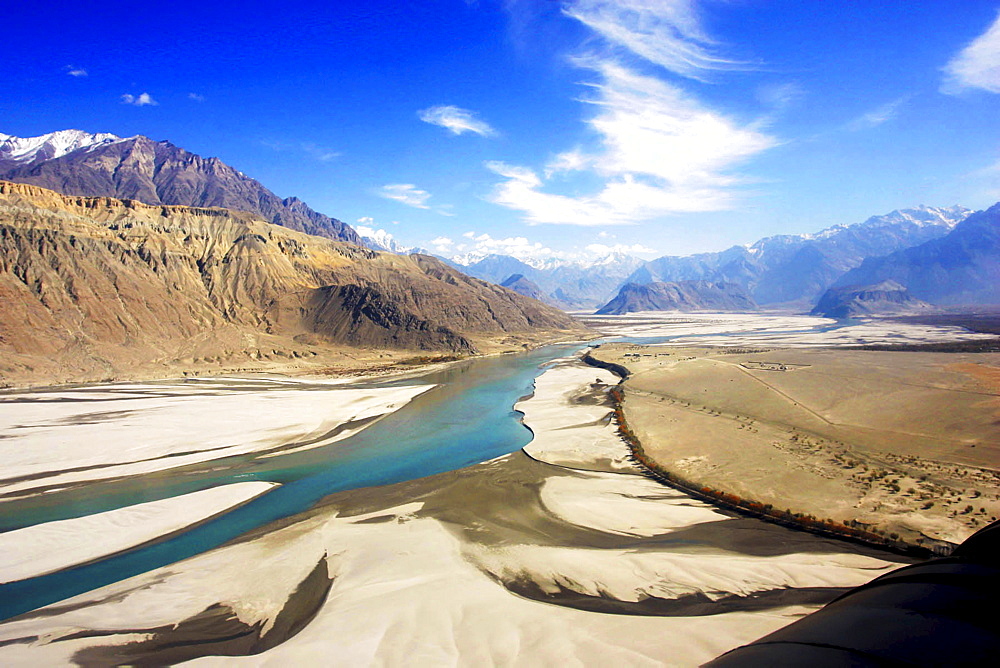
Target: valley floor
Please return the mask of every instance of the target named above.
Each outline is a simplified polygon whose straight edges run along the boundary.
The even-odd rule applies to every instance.
[[[465,468],[405,482],[330,494],[304,511],[271,521],[213,549],[0,622],[0,664],[11,666],[206,663],[265,665],[696,665],[786,625],[842,593],[908,561],[903,557],[734,515],[652,481],[633,465],[612,418],[615,376],[571,357],[558,360],[536,379],[533,395],[515,404],[535,437],[523,450]],[[718,316],[675,317],[633,316],[625,327],[726,342],[731,348],[657,347],[607,343],[595,352],[636,372],[626,383],[626,412],[663,463],[685,465],[690,476],[748,485],[748,494],[770,489],[762,476],[769,467],[781,474],[772,489],[783,501],[846,506],[856,473],[870,479],[865,503],[915,503],[930,492],[944,513],[908,512],[924,534],[959,539],[992,496],[967,500],[973,489],[995,484],[995,447],[985,422],[970,419],[996,412],[995,357],[944,356],[930,372],[895,363],[903,353],[881,353],[877,374],[866,353],[779,347],[777,339],[823,340],[816,320]],[[7,483],[9,498],[38,499],[31,512],[45,514],[46,489],[65,493],[65,485],[112,485],[172,474],[170,470],[144,471],[149,464],[194,456],[204,470],[249,456],[280,465],[284,455],[364,431],[384,414],[431,396],[417,380],[397,385],[277,379],[202,380],[132,387],[133,414],[100,406],[129,385],[24,393],[3,434],[7,460],[35,447],[48,458],[34,470],[27,461],[10,459],[25,470]],[[20,557],[0,564],[0,583],[95,559],[197,524],[240,504],[265,504],[292,486],[248,480],[201,491],[103,512],[81,512],[65,524],[42,521],[24,530]],[[939,420],[921,415],[921,449],[888,455],[865,438],[890,425],[908,396],[950,397]],[[861,335],[832,328],[826,335],[838,341],[954,336],[940,330],[891,330],[869,323]],[[152,427],[156,416],[193,430],[172,440],[145,442],[108,426]],[[40,563],[65,538],[87,534],[102,549],[64,551],[62,562]],[[841,423],[854,414],[867,416],[841,445],[816,425]],[[938,438],[952,429],[946,418],[968,425],[948,446]],[[71,452],[62,448],[59,429],[78,429]],[[960,479],[955,502],[944,489]],[[871,397],[889,401],[880,413]]]
[[[901,558],[730,515],[645,478],[628,460],[628,453],[611,422],[606,390],[618,381],[612,374],[567,357],[537,378],[534,395],[516,404],[536,437],[524,450],[457,471],[403,483],[333,494],[309,511],[259,528],[220,548],[28,613],[0,624],[0,662],[7,665],[175,663],[193,659],[199,663],[391,665],[695,665],[794,621],[839,594],[899,565]]]
[[[911,544],[933,548],[958,543],[1000,515],[1000,435],[995,422],[1000,414],[1000,354],[865,351],[813,347],[822,336],[786,334],[741,337],[738,347],[712,336],[699,338],[705,345],[688,333],[677,340],[685,345],[653,346],[606,344],[593,353],[597,358],[625,366],[633,373],[624,384],[624,416],[648,455],[663,469],[695,484],[799,514],[877,530]],[[902,342],[917,344],[948,340],[949,332],[935,332],[927,325],[871,322],[829,333],[830,343]],[[892,330],[892,336],[871,336],[880,326]],[[953,338],[975,336],[952,331]]]

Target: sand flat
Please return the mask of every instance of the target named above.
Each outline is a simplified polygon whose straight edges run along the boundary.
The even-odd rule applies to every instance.
[[[619,316],[586,316],[581,318],[585,324],[609,336],[650,337],[672,337],[671,345],[752,346],[803,347],[906,343],[926,343],[946,341],[971,341],[996,338],[991,335],[976,333],[960,328],[887,320],[863,321],[842,327],[833,319],[799,315],[756,313],[708,313],[640,312]]]
[[[271,490],[277,484],[257,481],[249,481],[220,486],[176,497],[134,505],[78,518],[55,521],[0,533],[0,583],[7,583],[50,573],[114,554],[186,528],[247,502]]]
[[[533,439],[524,449],[531,457],[550,463],[582,469],[635,472],[636,468],[627,459],[628,453],[611,422],[611,404],[606,395],[607,388],[617,383],[619,378],[607,370],[583,365],[575,358],[562,358],[535,380],[535,390],[532,398],[515,403],[515,408],[524,413],[524,421],[533,431]]]
[[[305,381],[230,380],[213,382],[143,384],[102,387],[95,391],[61,390],[4,395],[0,401],[0,460],[3,464],[0,494],[29,493],[38,488],[68,485],[126,475],[138,475],[239,454],[298,449],[297,445],[308,441],[308,447],[320,447],[348,437],[353,431],[336,429],[343,424],[368,420],[392,411],[434,386],[426,384],[384,388],[354,387],[349,383],[313,385]]]

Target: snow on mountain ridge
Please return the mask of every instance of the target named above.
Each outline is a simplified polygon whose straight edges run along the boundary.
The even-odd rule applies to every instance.
[[[813,240],[829,239],[850,230],[863,229],[888,228],[902,224],[910,224],[916,227],[943,226],[950,229],[973,212],[959,205],[947,207],[932,207],[924,205],[919,205],[913,208],[895,210],[883,215],[873,216],[862,222],[847,225],[837,224],[814,233],[776,235],[763,238],[742,246],[755,256],[760,253],[765,245],[781,244],[789,244]]]
[[[61,130],[39,136],[24,138],[4,134],[0,134],[0,159],[18,162],[31,162],[38,158],[47,159],[57,158],[80,149],[119,141],[123,139],[111,133],[89,133],[78,130]]]
[[[453,256],[449,260],[459,265],[468,267],[484,260],[492,256],[503,257],[511,257],[535,269],[542,271],[550,271],[562,268],[570,268],[584,270],[599,267],[612,268],[618,265],[624,267],[626,272],[630,271],[643,263],[642,259],[617,251],[590,258],[576,258],[572,259],[562,258],[542,258],[484,252],[480,251],[472,251],[467,253]]]

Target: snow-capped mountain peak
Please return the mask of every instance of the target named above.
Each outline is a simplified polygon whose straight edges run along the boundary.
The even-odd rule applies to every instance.
[[[57,158],[79,149],[121,141],[123,139],[111,133],[88,133],[78,130],[62,130],[35,137],[22,138],[0,133],[0,159],[24,163]]]
[[[376,229],[362,225],[354,225],[355,229],[361,237],[366,246],[375,250],[385,251],[400,254],[409,253],[412,249],[401,246],[394,238],[392,234],[382,229]]]

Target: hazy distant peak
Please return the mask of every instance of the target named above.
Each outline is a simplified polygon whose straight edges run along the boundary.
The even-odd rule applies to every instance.
[[[71,129],[58,131],[35,137],[23,138],[0,133],[0,159],[26,163],[39,159],[46,160],[60,157],[79,149],[121,141],[123,139],[111,133],[89,133],[78,130]]]

